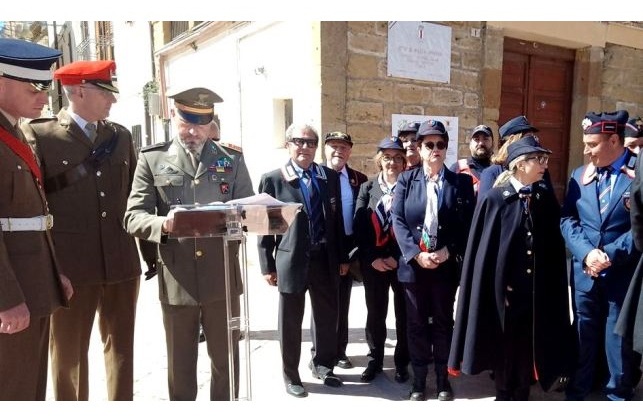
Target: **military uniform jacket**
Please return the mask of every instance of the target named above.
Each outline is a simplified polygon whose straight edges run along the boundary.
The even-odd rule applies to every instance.
[[[561,229],[567,247],[572,255],[572,279],[574,287],[578,290],[588,292],[595,286],[596,282],[603,282],[611,300],[622,302],[639,259],[639,253],[635,248],[632,235],[629,209],[630,203],[630,188],[634,173],[624,166],[615,181],[611,192],[609,206],[602,218],[599,211],[596,182],[596,168],[590,164],[574,170],[570,179],[562,210]],[[586,255],[595,248],[602,249],[608,256],[612,265],[604,271],[605,275],[595,280],[583,272],[583,261]],[[625,162],[631,160],[627,157]]]
[[[532,310],[533,331],[525,330],[523,334],[533,334],[533,355],[539,381],[544,390],[548,390],[558,375],[568,374],[572,366],[574,332],[571,326],[565,248],[559,227],[560,210],[553,192],[542,181],[532,185],[530,219],[528,223],[519,195],[509,182],[494,188],[480,198],[474,213],[463,263],[449,364],[451,368],[462,370],[465,374],[477,374],[493,368],[504,339],[503,334],[506,314]],[[507,302],[512,309],[507,311]]]
[[[136,157],[130,132],[122,126],[109,121],[99,121],[97,125],[97,139],[92,143],[64,108],[56,118],[37,119],[23,125],[23,130],[29,142],[33,144],[40,161],[44,180],[56,176],[83,162],[95,148],[115,137],[116,142],[110,155],[103,160],[101,164],[79,180],[55,191],[46,191],[51,212],[54,216],[53,236],[62,272],[75,284],[115,283],[136,278],[141,274],[140,261],[135,241],[124,229],[123,218],[134,172]]]
[[[454,283],[457,283],[456,262],[464,255],[468,232],[475,203],[474,191],[471,177],[466,174],[456,174],[444,167],[444,178],[438,206],[437,250],[446,245],[451,256],[447,262],[442,264],[436,270],[426,270],[432,275],[439,276],[447,274],[449,276],[453,275]],[[412,267],[419,267],[413,257],[421,251],[419,246],[427,204],[426,182],[423,167],[421,166],[415,169],[401,173],[397,182],[391,211],[393,228],[403,257],[399,259],[398,277],[400,282],[415,282],[415,273]]]
[[[199,166],[195,172],[185,151],[175,138],[172,142],[153,145],[141,150],[125,215],[125,226],[132,235],[158,244],[159,265],[158,269],[159,295],[161,302],[174,305],[196,305],[225,299],[225,267],[223,259],[223,237],[201,238],[171,238],[162,233],[162,224],[172,205],[181,204],[187,205],[196,203],[205,204],[217,201],[222,202],[254,195],[250,177],[242,153],[231,147],[224,147],[210,140],[206,141],[201,154]],[[238,258],[238,243],[229,242],[232,293],[238,295],[243,293]]]
[[[308,284],[309,255],[311,244],[307,210],[305,204],[284,235],[258,235],[258,247],[260,266],[262,274],[276,272],[278,277],[277,286],[281,293],[298,293],[305,290]],[[332,169],[313,163],[311,167],[316,177],[323,201],[323,206],[329,269],[332,278],[328,280],[339,285],[339,264],[348,262],[348,246],[340,239],[344,237],[344,230],[341,206],[341,199],[338,174]],[[266,193],[283,202],[305,203],[305,199],[300,187],[299,179],[289,161],[284,167],[262,175],[259,187],[259,193]]]
[[[67,303],[60,282],[59,271],[56,264],[54,251],[49,231],[4,232],[0,229],[0,311],[4,311],[22,303],[26,303],[32,318],[46,316]],[[26,163],[14,153],[4,142],[0,140],[0,217],[5,218],[10,217],[25,218],[45,215],[49,213],[44,194],[32,175]],[[16,131],[2,113],[0,113],[0,125],[17,139],[22,138],[22,134]]]

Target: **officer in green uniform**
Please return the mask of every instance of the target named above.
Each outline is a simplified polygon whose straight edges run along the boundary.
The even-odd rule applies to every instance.
[[[195,400],[197,393],[196,369],[198,353],[199,323],[203,325],[208,353],[211,360],[211,400],[230,400],[228,368],[227,328],[223,251],[223,237],[173,239],[171,235],[174,220],[170,206],[175,205],[205,204],[217,201],[222,202],[254,195],[252,183],[240,148],[208,139],[209,127],[214,115],[213,104],[222,100],[216,93],[204,88],[193,88],[170,96],[174,103],[171,113],[176,135],[172,141],[143,148],[140,153],[124,220],[127,231],[134,236],[159,244],[157,265],[160,297],[167,343],[169,396],[171,400]],[[231,286],[233,295],[231,311],[233,316],[239,316],[239,297],[242,292],[241,276],[238,261],[238,244],[232,242],[230,248]],[[238,378],[238,346],[234,345],[235,374]],[[238,331],[234,331],[234,342],[238,342]]]

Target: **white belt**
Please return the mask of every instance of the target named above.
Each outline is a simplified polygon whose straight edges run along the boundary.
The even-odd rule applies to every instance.
[[[45,216],[39,216],[28,218],[0,218],[0,224],[2,231],[10,232],[21,231],[41,231],[50,230],[53,226],[53,215],[50,214]]]

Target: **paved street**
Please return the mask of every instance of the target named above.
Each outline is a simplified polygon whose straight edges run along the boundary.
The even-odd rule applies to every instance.
[[[286,394],[282,380],[279,344],[276,330],[278,294],[276,288],[268,286],[261,277],[256,261],[256,240],[254,236],[248,236],[249,309],[250,329],[252,410],[269,405],[285,405],[295,410],[302,404],[312,403],[309,407],[328,407],[337,404],[377,404],[385,402],[407,400],[411,383],[399,384],[393,380],[394,321],[391,308],[388,322],[390,338],[387,342],[384,373],[380,375],[370,384],[361,383],[359,378],[366,364],[367,345],[364,340],[364,328],[366,313],[363,288],[360,283],[353,286],[349,322],[350,334],[347,352],[355,367],[349,370],[335,369],[335,373],[345,381],[342,388],[328,388],[312,377],[307,367],[310,345],[308,304],[304,324],[304,339],[300,369],[302,379],[309,394],[308,398],[296,399]],[[166,354],[156,278],[141,283],[136,324],[135,355],[135,401],[167,401]],[[427,379],[429,402],[432,407],[449,405],[452,409],[455,405],[471,408],[470,404],[457,404],[463,401],[475,402],[492,401],[494,397],[493,383],[486,373],[476,376],[462,376],[451,379],[457,402],[450,404],[437,401],[434,395],[435,383],[432,375]],[[90,349],[90,401],[106,401],[104,366],[98,330],[95,326]],[[198,373],[199,388],[198,401],[207,401],[209,397],[209,365],[205,345],[200,345]],[[556,392],[545,394],[536,385],[532,389],[531,400],[557,401],[563,399],[563,394]],[[244,375],[244,365],[243,361],[240,399],[247,399]],[[53,400],[51,386],[48,391],[48,399]],[[242,341],[242,360],[245,360]],[[636,398],[641,401],[640,390]]]

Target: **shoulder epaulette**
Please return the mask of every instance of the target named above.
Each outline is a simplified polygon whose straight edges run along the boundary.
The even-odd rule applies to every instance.
[[[228,143],[222,142],[217,142],[217,144],[223,147],[233,150],[237,152],[242,153],[242,147],[235,144]]]
[[[145,152],[153,150],[160,149],[168,145],[170,143],[166,142],[161,142],[163,143],[157,143],[143,147],[144,148],[141,148],[140,152]]]

